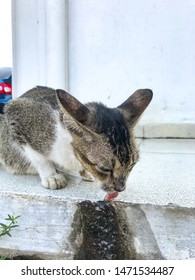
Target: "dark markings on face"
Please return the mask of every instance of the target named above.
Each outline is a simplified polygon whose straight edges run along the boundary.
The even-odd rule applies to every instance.
[[[110,144],[114,154],[115,155],[117,156],[122,166],[123,165],[128,164],[130,160],[130,139],[129,132],[127,127],[123,116],[121,112],[120,112],[116,109],[112,109],[108,108],[102,104],[100,103],[92,103],[91,102],[90,107],[92,106],[94,108],[95,116],[92,126],[94,131],[99,134],[104,134],[108,140]]]

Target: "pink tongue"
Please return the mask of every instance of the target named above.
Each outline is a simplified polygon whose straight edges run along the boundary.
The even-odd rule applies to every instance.
[[[111,201],[115,199],[118,195],[118,192],[113,192],[115,193],[107,193],[107,194],[104,200],[107,201]]]

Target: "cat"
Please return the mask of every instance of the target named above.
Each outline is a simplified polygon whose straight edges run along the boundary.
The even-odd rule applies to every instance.
[[[136,146],[133,129],[141,115],[152,99],[153,94],[151,90],[147,89],[141,89],[132,94],[126,101],[116,108],[109,108],[101,103],[92,102],[84,105],[75,98],[60,88],[56,90],[46,87],[38,86],[28,91],[18,98],[9,102],[4,109],[4,113],[0,115],[0,163],[6,170],[14,174],[39,174],[43,187],[50,189],[59,189],[65,187],[67,182],[63,172],[59,173],[59,168],[77,170],[86,180],[97,179],[101,184],[102,189],[108,193],[124,191],[129,173],[138,160],[138,150]]]

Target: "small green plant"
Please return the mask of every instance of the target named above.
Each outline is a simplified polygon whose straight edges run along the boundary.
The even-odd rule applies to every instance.
[[[2,236],[7,235],[11,237],[11,233],[10,233],[14,227],[15,228],[19,226],[18,224],[17,226],[18,219],[20,216],[13,217],[15,216],[11,215],[8,214],[8,217],[3,220],[10,222],[8,224],[0,223],[0,236]]]
[[[17,225],[18,219],[20,216],[13,217],[15,216],[11,215],[8,214],[8,217],[3,220],[10,222],[8,224],[0,223],[0,237],[6,235],[10,236],[11,238],[11,233],[9,233],[13,230],[12,229],[17,227],[20,225]],[[4,260],[8,257],[6,256],[1,256],[0,254],[0,260]]]

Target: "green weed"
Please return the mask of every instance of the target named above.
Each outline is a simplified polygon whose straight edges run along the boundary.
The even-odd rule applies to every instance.
[[[18,224],[17,226],[18,219],[20,216],[13,217],[15,216],[11,215],[8,214],[8,217],[3,220],[10,222],[8,224],[2,223],[0,223],[0,236],[2,236],[7,235],[11,237],[11,233],[10,232],[15,228],[19,226]]]
[[[10,232],[15,228],[19,226],[18,224],[17,226],[18,219],[20,216],[13,217],[15,216],[11,215],[8,214],[8,217],[3,220],[8,221],[8,223],[6,224],[4,223],[0,223],[0,237],[6,235],[7,235],[11,237],[11,233]],[[0,260],[4,260],[8,257],[6,256],[0,256]]]

